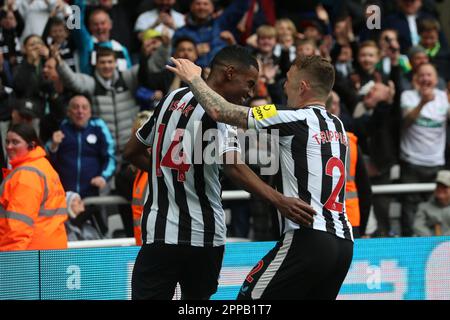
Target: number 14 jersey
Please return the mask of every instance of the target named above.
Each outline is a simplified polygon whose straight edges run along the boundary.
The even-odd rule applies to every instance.
[[[136,137],[145,145],[151,148],[151,169],[149,173],[149,194],[145,203],[141,222],[143,242],[147,244],[154,243],[179,244],[200,247],[213,247],[225,245],[226,235],[225,215],[221,201],[220,169],[221,156],[228,152],[241,152],[234,128],[225,124],[214,122],[197,102],[189,88],[180,88],[169,93],[158,105],[155,112],[136,133]]]

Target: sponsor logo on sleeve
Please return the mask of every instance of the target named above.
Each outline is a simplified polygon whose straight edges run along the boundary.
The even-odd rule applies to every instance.
[[[277,111],[276,106],[272,104],[267,104],[269,105],[264,105],[252,108],[252,112],[255,119],[259,121],[265,119],[272,117],[276,115],[277,115]]]

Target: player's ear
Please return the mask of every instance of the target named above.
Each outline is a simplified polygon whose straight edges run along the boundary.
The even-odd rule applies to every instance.
[[[305,80],[301,80],[300,85],[300,90],[302,93],[307,90],[310,90],[311,88],[311,87],[309,82]]]
[[[227,66],[225,70],[225,75],[226,79],[231,81],[232,80],[234,75],[236,71],[234,67],[232,66]]]

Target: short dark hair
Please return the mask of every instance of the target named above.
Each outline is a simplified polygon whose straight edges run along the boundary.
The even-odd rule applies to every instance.
[[[47,22],[48,26],[49,29],[54,26],[62,26],[66,27],[66,24],[64,20],[56,16],[54,17],[50,17]]]
[[[300,55],[295,60],[293,64],[297,69],[300,72],[306,75],[306,78],[311,82],[311,86],[317,94],[319,98],[326,100],[328,97],[334,85],[335,77],[335,71],[333,66],[330,62],[323,58],[319,56],[308,56]]]
[[[252,66],[259,71],[258,63],[255,57],[251,54],[249,50],[241,46],[237,45],[233,45],[225,47],[218,52],[214,57],[210,63],[211,71],[213,71],[217,65],[230,64],[234,66],[238,67],[238,69],[243,68],[249,68]]]
[[[25,140],[27,144],[31,144],[34,142],[36,146],[41,146],[42,148],[42,143],[37,134],[36,131],[31,124],[21,123],[17,123],[19,124],[13,124],[8,130],[8,132],[13,132],[15,133]]]
[[[192,43],[195,48],[196,48],[196,44],[195,42],[191,37],[187,36],[183,36],[176,38],[173,43],[173,47],[175,48],[179,47],[177,46],[182,42],[188,42]]]
[[[76,93],[70,96],[69,105],[71,101],[76,97],[80,96],[85,98],[89,103],[92,109],[92,98],[89,94],[85,92],[80,92],[82,93]]]
[[[424,32],[430,31],[434,31],[439,32],[441,28],[438,20],[431,18],[425,18],[427,19],[420,20],[417,27],[418,27],[418,33],[420,34]]]
[[[97,62],[100,57],[111,56],[113,56],[115,60],[117,59],[116,52],[110,48],[103,46],[99,46],[96,50],[97,58]]]
[[[91,20],[93,16],[99,14],[99,13],[103,13],[107,15],[111,21],[112,21],[111,17],[108,11],[105,9],[99,6],[95,7],[94,8],[91,12],[90,12],[87,20],[90,25],[91,21]]]
[[[30,39],[35,37],[41,39],[42,41],[42,39],[39,35],[35,34],[31,34],[29,35],[24,39],[23,43],[24,47],[28,42]]]

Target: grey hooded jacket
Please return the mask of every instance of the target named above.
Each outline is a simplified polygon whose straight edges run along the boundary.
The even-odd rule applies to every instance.
[[[441,228],[442,235],[450,235],[450,206],[444,207],[439,207],[435,200],[433,196],[428,202],[424,202],[419,205],[418,210],[415,217],[414,226],[414,231],[415,235],[420,236],[431,236],[435,235],[434,230],[436,224],[440,224]]]
[[[118,163],[122,163],[120,157],[131,134],[132,125],[135,117],[139,111],[139,107],[135,100],[135,93],[138,86],[138,65],[133,66],[132,68],[122,72],[115,71],[112,81],[107,81],[100,76],[96,71],[93,76],[73,72],[68,65],[62,62],[57,69],[65,87],[76,92],[88,94],[93,98],[93,103],[92,110],[93,116],[99,117],[105,121],[116,143],[116,156]],[[163,68],[168,56],[168,48],[162,45],[147,61],[147,67],[150,73],[159,68]]]

